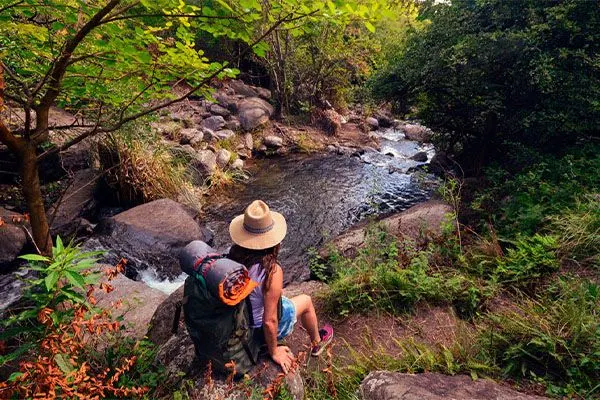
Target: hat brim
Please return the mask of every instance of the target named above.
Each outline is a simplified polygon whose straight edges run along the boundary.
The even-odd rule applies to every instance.
[[[232,241],[241,247],[253,250],[263,250],[274,246],[282,242],[287,233],[287,224],[283,215],[277,212],[271,211],[271,215],[274,222],[273,228],[269,232],[257,234],[249,232],[245,229],[243,224],[244,220],[244,214],[240,215],[234,218],[230,224],[229,231]]]

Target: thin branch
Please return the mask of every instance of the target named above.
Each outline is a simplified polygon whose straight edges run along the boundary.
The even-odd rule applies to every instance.
[[[148,17],[178,18],[182,17],[185,18],[208,19],[239,19],[239,16],[213,16],[193,14],[133,14],[131,15],[124,15],[103,20],[100,24],[104,24],[116,21],[123,20],[139,18]]]
[[[26,84],[19,80],[19,78],[4,62],[0,61],[4,70],[10,77],[12,79],[20,86],[22,87],[23,91],[28,98],[30,97],[31,93],[29,89]]]
[[[59,146],[51,148],[38,156],[38,161],[42,160],[53,154],[59,153],[80,142],[88,138],[97,134],[114,132],[127,123],[145,116],[176,103],[183,101],[191,95],[202,88],[214,78],[224,71],[230,64],[226,62],[220,68],[201,80],[199,84],[192,88],[182,95],[176,98],[154,106],[121,119],[117,123],[112,126],[101,129],[98,125],[76,137],[75,137]],[[259,43],[270,34],[279,26],[284,23],[298,19],[289,17],[294,14],[289,14],[274,24],[249,46],[242,54],[243,55],[250,51]],[[315,11],[309,14],[303,14],[306,16],[314,13]]]
[[[16,137],[4,123],[0,118],[0,142],[4,143],[12,152],[16,154],[20,154],[24,146],[24,142],[23,139]]]
[[[102,55],[113,53],[114,52],[96,52],[98,53],[94,53],[76,57],[71,58],[67,64],[69,66],[81,61],[91,58],[97,58],[101,56]]]

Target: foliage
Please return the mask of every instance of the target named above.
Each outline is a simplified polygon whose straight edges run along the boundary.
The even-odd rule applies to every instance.
[[[490,324],[483,336],[488,338],[488,344],[491,356],[499,366],[503,368],[505,374],[532,379],[542,379],[552,383],[549,388],[551,392],[569,397],[576,393],[585,398],[590,398],[598,389],[597,384],[600,380],[600,317],[597,312],[600,302],[600,291],[597,285],[588,281],[560,280],[537,299],[524,298],[517,308],[509,308],[495,315],[489,315]]]
[[[543,227],[548,217],[561,215],[565,209],[573,209],[585,193],[597,193],[600,189],[600,176],[596,173],[600,168],[600,154],[598,146],[589,145],[574,149],[560,158],[549,156],[539,157],[537,162],[515,174],[504,168],[489,168],[486,172],[489,183],[486,189],[480,190],[472,206],[476,209],[484,212],[502,236],[514,236],[518,233],[530,235]]]
[[[108,186],[114,202],[121,205],[135,205],[154,200],[164,198],[178,199],[195,210],[201,210],[200,197],[193,186],[191,180],[187,173],[187,162],[173,156],[169,149],[139,125],[137,124],[126,133],[119,132],[108,136],[98,147],[98,155],[99,163],[103,172],[103,180]]]
[[[582,200],[577,201],[573,207],[556,216],[550,217],[550,229],[559,235],[559,243],[560,251],[563,255],[579,262],[600,266],[600,198],[597,194],[584,196]]]
[[[556,255],[557,243],[557,238],[554,236],[536,234],[530,237],[524,237],[520,236],[510,243],[514,246],[508,248],[504,257],[499,259],[493,274],[493,278],[497,281],[505,285],[510,284],[516,286],[522,285],[558,269],[559,265]]]
[[[148,389],[136,384],[147,381],[128,377],[138,358],[130,352],[112,358],[110,363],[95,363],[89,352],[107,345],[109,339],[118,334],[121,324],[113,319],[108,309],[97,309],[94,294],[99,275],[90,273],[89,269],[95,264],[97,252],[82,252],[73,245],[64,246],[58,237],[51,258],[33,254],[22,257],[32,263],[29,268],[38,272],[39,278],[29,280],[25,295],[24,308],[3,321],[3,339],[7,339],[5,346],[13,349],[12,353],[2,359],[3,364],[19,358],[19,371],[12,374],[7,381],[0,383],[0,392],[3,398],[36,398],[43,396],[50,399],[59,398],[86,398],[111,396],[120,398],[143,395]],[[109,281],[124,271],[125,260],[104,272]],[[96,287],[107,293],[114,289],[108,282],[102,282]],[[119,304],[112,304],[115,309]]]
[[[328,265],[332,272],[332,277],[328,280],[329,288],[325,295],[326,304],[341,315],[346,315],[352,311],[364,311],[375,307],[395,311],[399,309],[408,309],[416,303],[422,300],[433,302],[447,302],[457,304],[467,312],[472,312],[479,304],[482,296],[479,288],[474,280],[456,271],[448,271],[438,270],[430,265],[433,254],[428,250],[417,251],[413,243],[406,240],[397,242],[394,238],[377,227],[367,232],[366,245],[358,251],[357,257],[351,258],[342,257],[334,252],[328,257]],[[318,267],[314,272],[323,275],[322,267]],[[313,267],[319,264],[313,260]]]
[[[600,67],[595,60],[600,49],[600,11],[593,2],[575,0],[539,2],[490,0],[461,0],[449,2],[426,2],[419,17],[432,21],[425,29],[416,32],[409,40],[405,50],[377,78],[373,86],[376,95],[383,99],[393,99],[407,111],[410,106],[416,106],[418,114],[427,125],[442,132],[438,137],[439,144],[460,155],[468,167],[486,165],[492,158],[505,159],[507,143],[519,143],[538,149],[555,150],[566,143],[575,143],[577,139],[598,135],[597,126],[600,115],[597,100],[600,96]]]

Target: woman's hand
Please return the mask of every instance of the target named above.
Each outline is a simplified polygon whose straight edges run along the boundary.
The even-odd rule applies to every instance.
[[[289,371],[294,361],[294,356],[289,347],[285,346],[277,346],[271,356],[274,362],[281,366],[282,369],[285,374]]]

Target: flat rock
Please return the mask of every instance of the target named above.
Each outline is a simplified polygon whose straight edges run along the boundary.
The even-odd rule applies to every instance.
[[[201,150],[197,152],[196,156],[192,162],[192,166],[198,170],[203,176],[209,175],[215,171],[217,163],[216,162],[216,156],[214,152],[210,150]]]
[[[203,128],[204,127],[213,131],[217,131],[222,129],[225,125],[225,121],[223,117],[218,115],[215,116],[212,116],[205,119],[204,119],[201,124]]]
[[[128,276],[135,276],[137,271],[145,269],[153,269],[159,279],[176,277],[181,273],[177,257],[179,250],[193,240],[210,241],[209,234],[199,226],[190,210],[184,206],[170,199],[160,199],[133,208],[102,221],[98,239],[105,248],[110,250],[107,261],[112,264],[117,262],[122,256],[128,259]]]
[[[253,130],[267,122],[273,114],[274,110],[273,108],[269,103],[262,99],[257,97],[250,97],[242,100],[238,105],[238,116],[242,128],[247,131]]]
[[[486,379],[481,379],[474,381],[469,377],[465,375],[450,376],[437,373],[409,374],[382,371],[376,371],[369,374],[360,385],[359,394],[363,400],[458,400],[462,399],[477,400],[542,400],[547,398],[538,396],[524,394]]]
[[[131,280],[120,273],[117,277],[108,283],[115,289],[109,293],[106,293],[101,290],[97,290],[93,293],[97,301],[97,306],[111,310],[113,317],[123,317],[124,333],[128,336],[137,339],[142,339],[146,334],[151,319],[159,305],[167,298],[166,294],[156,289],[151,288],[143,282]],[[115,268],[109,265],[100,265],[99,269],[110,268]],[[112,306],[120,299],[121,305],[116,308]]]
[[[409,238],[415,240],[423,236],[440,236],[442,223],[446,220],[446,215],[452,212],[452,208],[447,204],[438,200],[429,200],[429,201],[416,205],[406,210],[383,219],[379,221],[388,232],[396,236]],[[347,255],[355,249],[361,246],[365,242],[366,225],[360,224],[334,239],[330,243],[342,253]],[[321,256],[326,256],[328,246],[325,246],[321,252]]]
[[[266,147],[271,148],[279,148],[283,146],[283,139],[280,137],[272,135],[263,138],[263,143]]]
[[[98,175],[91,169],[86,169],[75,172],[72,181],[59,202],[50,207],[47,212],[48,220],[52,222],[51,229],[52,236],[59,235],[63,237],[68,237],[76,235],[80,230],[82,221],[80,217],[84,217],[93,212],[97,204],[94,195],[97,187]]]
[[[0,226],[0,265],[11,263],[19,256],[24,249],[28,241],[28,239],[23,226],[21,226],[17,223],[13,224],[11,219],[15,216],[19,216],[19,214],[12,212],[0,207],[0,218],[3,222]]]
[[[433,132],[428,128],[422,125],[418,124],[404,123],[397,124],[397,128],[403,131],[405,135],[406,139],[421,142],[430,142]]]
[[[228,129],[222,129],[215,132],[214,131],[214,136],[216,140],[225,140],[235,136],[235,134],[232,130]]]
[[[180,144],[185,145],[189,144],[192,145],[196,144],[204,139],[204,134],[201,130],[193,128],[187,128],[181,130],[180,135]]]

